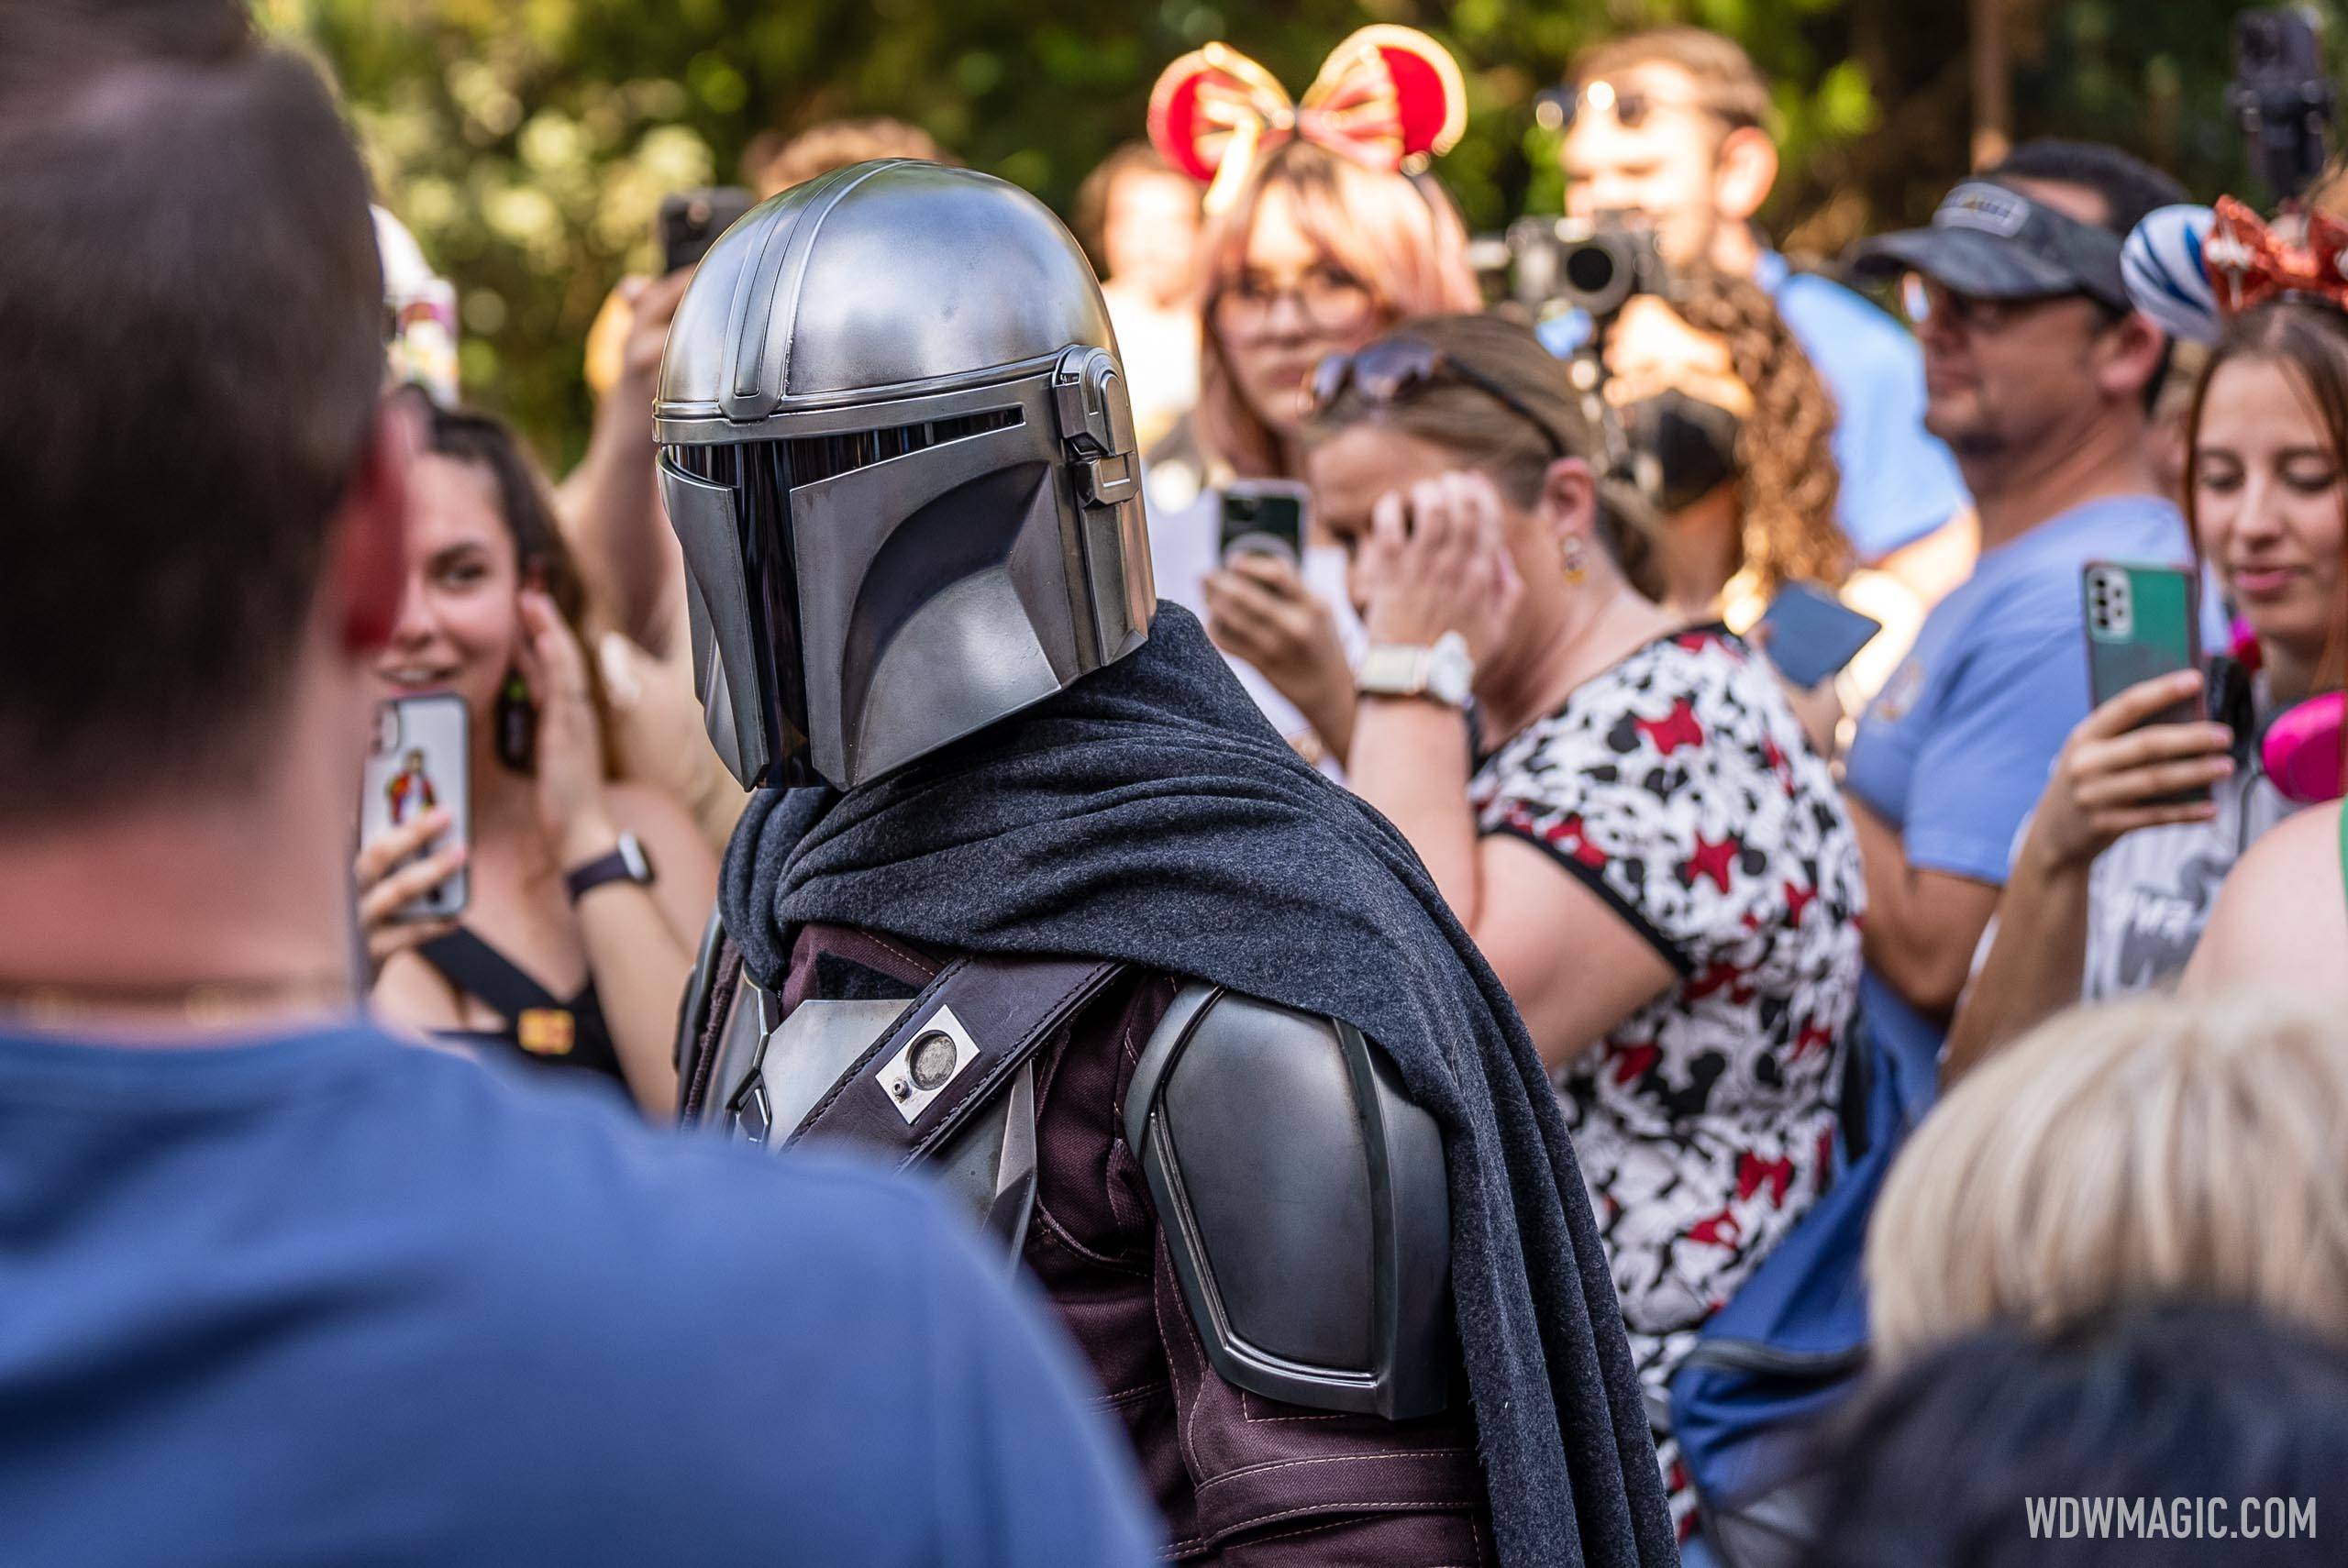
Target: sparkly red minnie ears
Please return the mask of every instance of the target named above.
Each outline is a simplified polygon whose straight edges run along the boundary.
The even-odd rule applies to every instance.
[[[2228,318],[2280,293],[2309,294],[2348,309],[2348,225],[2320,212],[2304,214],[2304,234],[2296,241],[2286,239],[2243,204],[2228,195],[2216,201],[2212,224],[2203,246],[2203,262],[2220,316]]]
[[[1224,44],[1211,43],[1169,64],[1152,91],[1148,119],[1149,138],[1168,161],[1209,186],[1206,202],[1210,211],[1226,205],[1257,155],[1298,137],[1378,171],[1397,171],[1411,160],[1446,152],[1458,139],[1466,125],[1464,82],[1456,61],[1438,42],[1413,28],[1382,24],[1361,28],[1335,49],[1301,100],[1292,100],[1276,78],[1254,61]]]

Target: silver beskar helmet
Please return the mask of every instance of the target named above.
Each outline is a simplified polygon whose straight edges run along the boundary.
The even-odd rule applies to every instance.
[[[712,741],[740,782],[858,785],[1043,699],[1142,645],[1155,603],[1128,395],[1096,278],[1069,231],[1036,198],[991,175],[890,159],[845,168],[770,198],[728,229],[702,261],[670,327],[655,411],[663,495],[685,558],[696,681]]]

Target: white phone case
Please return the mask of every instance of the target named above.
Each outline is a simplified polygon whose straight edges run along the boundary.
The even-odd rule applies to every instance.
[[[424,849],[429,855],[448,845],[470,842],[468,717],[462,699],[450,694],[392,700],[379,706],[376,729],[363,773],[360,834],[364,844],[437,806],[450,813],[451,828]],[[469,872],[462,867],[428,892],[403,907],[396,918],[411,921],[450,919],[461,913],[469,902]]]

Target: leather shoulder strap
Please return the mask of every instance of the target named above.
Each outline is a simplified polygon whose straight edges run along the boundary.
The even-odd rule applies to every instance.
[[[1114,980],[1126,966],[1114,960],[976,955],[951,962],[921,993],[900,1019],[813,1109],[792,1133],[792,1142],[808,1136],[853,1138],[894,1153],[901,1164],[915,1163],[943,1143],[1057,1032]]]
[[[690,1123],[702,1116],[721,1043],[739,993],[744,957],[716,918],[713,917],[681,1009],[677,1063],[681,1075],[679,1121]]]

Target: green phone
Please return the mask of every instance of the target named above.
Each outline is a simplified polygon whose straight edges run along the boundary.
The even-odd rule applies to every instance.
[[[2082,578],[2092,702],[2099,705],[2141,681],[2200,667],[2198,580],[2195,572],[2176,567],[2096,561],[2084,566]],[[2188,722],[2200,716],[2199,701],[2190,700],[2152,722]]]
[[[2201,667],[2198,573],[2176,567],[2096,561],[2083,567],[2082,578],[2092,704],[2099,706],[2124,690],[2145,680]],[[2146,721],[2147,724],[2190,723],[2204,717],[2203,701],[2198,696],[2180,701]],[[2210,799],[2207,789],[2198,789],[2174,797],[2178,801]]]

